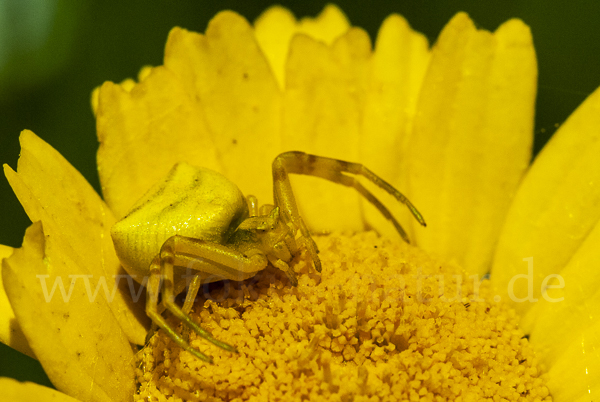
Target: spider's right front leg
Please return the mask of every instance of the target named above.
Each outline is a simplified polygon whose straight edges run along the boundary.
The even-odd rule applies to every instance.
[[[315,267],[318,272],[322,272],[322,265],[317,253],[319,253],[318,246],[312,238],[306,225],[299,213],[289,178],[288,172],[280,156],[274,160],[272,167],[273,175],[274,201],[276,206],[281,209],[283,221],[287,224],[291,224],[295,229],[300,231],[306,247]]]
[[[175,302],[175,289],[174,266],[180,266],[194,268],[200,278],[206,278],[209,282],[221,279],[243,280],[248,278],[267,266],[267,258],[261,254],[255,254],[248,257],[223,245],[181,236],[172,236],[163,245],[159,254],[153,260],[150,267],[150,277],[148,282],[146,312],[153,322],[166,332],[175,343],[198,358],[209,363],[213,363],[212,359],[190,345],[182,336],[175,331],[160,313],[158,309],[158,298],[161,280],[163,281],[161,302],[169,311],[200,336],[217,346],[225,350],[237,353],[236,348],[228,344],[215,339],[211,334],[196,323]],[[198,286],[191,290],[194,299],[199,287],[199,281],[197,281]]]
[[[273,162],[273,168],[274,190],[276,202],[281,204],[283,210],[289,212],[292,221],[297,220],[301,221],[288,177],[289,173],[319,177],[354,189],[377,208],[383,216],[391,222],[404,240],[409,243],[407,234],[388,209],[366,188],[355,177],[361,176],[373,183],[395,198],[406,206],[420,225],[426,226],[424,219],[415,206],[399,191],[390,184],[361,164],[294,151],[290,151],[279,155]]]

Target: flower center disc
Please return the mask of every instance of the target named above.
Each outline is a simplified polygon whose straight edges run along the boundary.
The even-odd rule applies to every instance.
[[[214,366],[204,363],[178,348],[161,330],[138,355],[138,389],[135,400],[232,400],[350,400],[358,396],[377,396],[381,401],[410,400],[454,400],[461,395],[466,400],[498,396],[510,400],[551,400],[539,370],[537,360],[523,331],[518,328],[518,317],[507,303],[494,301],[489,281],[464,274],[460,267],[437,259],[416,248],[399,241],[381,238],[370,231],[350,236],[339,234],[315,237],[323,265],[322,274],[316,273],[305,255],[300,256],[292,264],[299,277],[299,287],[290,287],[283,273],[270,267],[245,282],[231,282],[202,288],[191,316],[217,338],[239,348],[239,356],[221,350],[189,331],[190,345],[214,358]]]

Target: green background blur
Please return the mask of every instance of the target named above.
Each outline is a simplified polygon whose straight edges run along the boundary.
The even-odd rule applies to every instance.
[[[94,2],[81,0],[0,0],[0,161],[15,168],[19,153],[18,136],[22,129],[30,129],[57,149],[98,189],[98,179],[95,167],[96,138],[94,121],[89,102],[91,90],[106,80],[117,81],[136,76],[140,66],[161,64],[163,49],[170,28],[176,25],[203,33],[209,19],[221,9],[233,9],[252,21],[272,3],[267,1],[141,1],[107,0]],[[538,56],[539,84],[537,103],[535,151],[539,150],[560,124],[600,83],[600,3],[593,0],[559,1],[544,0],[526,1],[426,1],[422,0],[392,1],[337,1],[354,25],[364,27],[374,40],[379,25],[388,14],[396,12],[404,15],[415,29],[424,33],[433,42],[446,22],[458,11],[467,11],[479,27],[492,30],[509,18],[519,17],[531,27]],[[29,221],[3,176],[0,180],[0,243],[18,248]],[[0,344],[0,375],[51,385],[37,362]],[[326,3],[321,1],[281,2],[299,17],[317,15]]]

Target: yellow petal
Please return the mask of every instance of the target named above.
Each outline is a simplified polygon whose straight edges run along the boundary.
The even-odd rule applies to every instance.
[[[97,116],[97,112],[99,104],[100,87],[95,87],[91,94],[91,105],[94,116]],[[133,79],[129,78],[121,82],[120,87],[127,92],[129,92],[135,87],[136,83]],[[148,77],[152,71],[152,66],[145,66],[140,69],[138,76],[138,81],[142,81],[146,79],[147,75]]]
[[[368,34],[354,27],[330,46],[304,35],[298,35],[293,38],[286,70],[287,81],[285,95],[282,127],[283,149],[303,151],[320,155],[353,161],[357,160],[362,116],[364,108],[368,69],[371,55],[371,47]],[[302,215],[311,227],[316,230],[347,229],[358,230],[363,228],[356,191],[325,182],[318,178],[292,176],[293,186]]]
[[[100,87],[95,87],[91,94],[91,100],[90,100],[93,113],[95,117],[97,114],[98,107],[99,103],[99,99]]]
[[[591,391],[589,392],[585,392],[582,394],[577,399],[569,401],[570,402],[589,402],[591,401],[590,397]],[[552,401],[561,402],[561,400],[555,399]]]
[[[258,17],[254,23],[256,38],[272,69],[280,88],[285,88],[285,66],[292,38],[297,33],[302,33],[330,45],[336,39],[343,35],[350,28],[350,24],[342,11],[334,5],[328,4],[317,18],[303,18],[300,22],[296,22],[293,14],[286,8],[279,6],[270,7]]]
[[[9,378],[0,378],[0,389],[2,389],[2,397],[4,402],[37,402],[41,401],[64,402],[76,402],[78,400],[55,390],[30,382],[22,382]]]
[[[520,20],[511,20],[505,23],[494,33],[476,30],[467,14],[459,13],[445,27],[432,51],[432,59],[422,87],[412,135],[408,144],[409,195],[427,221],[427,228],[416,228],[417,243],[423,248],[457,260],[468,272],[481,274],[488,271],[494,245],[506,212],[523,173],[529,163],[533,134],[533,120],[537,70],[535,56],[529,29]]]
[[[252,28],[244,18],[230,11],[220,13],[210,21],[205,36],[176,28],[171,31],[165,50],[165,67],[174,73],[185,85],[191,97],[201,105],[210,135],[219,153],[219,161],[223,163],[220,172],[238,185],[244,194],[254,194],[263,202],[272,202],[272,183],[271,162],[281,150],[279,132],[281,105],[281,94],[268,62],[260,50]],[[192,164],[206,166],[202,161],[184,160]]]
[[[285,79],[284,70],[291,39],[294,34],[297,30],[297,25],[294,15],[286,8],[279,6],[272,6],[260,15],[254,23],[256,39],[260,46],[272,69],[280,88],[285,88]]]
[[[221,166],[217,161],[216,149],[213,141],[209,135],[204,118],[202,106],[182,81],[171,72],[163,67],[156,67],[143,80],[127,93],[120,85],[108,82],[101,86],[98,95],[97,130],[100,147],[98,151],[98,169],[104,197],[111,209],[119,218],[126,214],[134,203],[153,185],[163,177],[178,161],[186,161],[192,164],[220,170]]]
[[[399,190],[406,192],[405,144],[406,136],[411,130],[418,96],[430,57],[428,42],[425,36],[411,29],[407,21],[399,15],[390,15],[383,23],[379,31],[373,56],[366,98],[360,143],[359,160]],[[374,208],[369,207],[365,209],[366,220],[382,234],[395,235],[393,226]],[[410,227],[408,220],[412,218],[406,209],[395,201],[388,198],[385,203],[407,231]]]
[[[331,44],[350,29],[350,24],[347,18],[341,9],[335,5],[329,3],[316,18],[305,17],[300,20],[298,32],[303,33],[326,44]]]
[[[348,20],[340,9],[334,5],[327,5],[317,18],[303,18],[300,22],[296,22],[294,15],[286,8],[279,6],[271,7],[261,14],[254,23],[256,38],[271,66],[280,88],[285,88],[285,66],[292,37],[297,33],[302,33],[327,44],[332,44],[334,40],[344,34],[350,27]]]
[[[77,262],[66,255],[58,235],[44,233],[41,222],[36,222],[26,232],[22,248],[16,250],[10,258],[3,260],[2,275],[8,297],[21,327],[31,347],[51,381],[59,390],[79,399],[89,401],[129,401],[134,390],[133,353],[128,341],[104,298],[95,296],[85,285],[86,270],[82,269]]]
[[[546,285],[550,286],[523,318],[521,324],[524,330],[530,334],[530,340],[538,352],[542,362],[551,367],[567,348],[569,344],[580,337],[582,333],[599,321],[600,301],[600,245],[600,223],[597,223],[593,230],[580,247],[564,269],[559,273],[560,277],[551,278]]]
[[[136,85],[136,84],[135,80],[134,80],[130,78],[123,80],[120,84],[121,88],[125,90],[126,92],[130,92]]]
[[[142,67],[138,73],[138,81],[141,82],[145,80],[152,72],[154,67],[146,65],[148,66],[146,66]]]
[[[5,344],[35,359],[35,355],[31,349],[17,321],[5,291],[4,288],[1,275],[0,276],[0,341]],[[13,248],[8,246],[0,245],[0,264],[3,259],[11,256],[13,252]]]
[[[21,133],[21,153],[18,165],[18,174],[5,164],[4,169],[7,178],[29,217],[33,222],[40,221],[44,222],[45,233],[56,241],[63,252],[88,274],[92,275],[90,282],[94,288],[105,284],[109,294],[114,292],[114,298],[109,305],[130,340],[135,343],[143,344],[146,332],[145,325],[148,319],[145,315],[143,302],[133,303],[129,283],[115,253],[109,230],[115,221],[110,211],[86,180],[54,149],[30,131],[26,130]]]
[[[518,191],[507,217],[499,242],[492,271],[492,280],[497,291],[504,296],[508,291],[512,301],[525,300],[513,306],[522,313],[533,305],[530,300],[540,299],[541,284],[548,275],[559,273],[580,246],[600,217],[600,165],[598,158],[600,151],[600,89],[589,96],[554,135],[536,159]],[[525,280],[530,265],[522,259],[532,257],[531,280]]]
[[[558,402],[579,400],[596,401],[600,395],[600,321],[596,320],[595,324],[584,331],[569,345],[559,359],[553,364],[548,373],[548,387],[551,391],[553,400]]]

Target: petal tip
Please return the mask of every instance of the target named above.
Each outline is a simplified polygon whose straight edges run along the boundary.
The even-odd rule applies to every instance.
[[[21,145],[22,147],[24,143],[26,143],[30,141],[34,141],[40,138],[34,133],[29,129],[25,129],[21,131],[19,139]]]
[[[474,24],[472,20],[467,12],[462,11],[457,13],[452,17],[448,23],[448,25],[455,25],[458,27],[467,27],[474,26]]]
[[[336,20],[340,23],[351,25],[346,15],[341,8],[336,5],[332,3],[327,3],[321,12],[316,19],[325,19]]]
[[[514,18],[505,22],[498,27],[495,33],[496,36],[504,39],[504,41],[508,41],[519,44],[524,45],[531,45],[533,41],[531,31],[529,26],[519,19]]]
[[[96,86],[92,91],[90,96],[90,100],[92,111],[95,118],[97,115],[99,101],[99,98],[100,86]]]
[[[241,23],[245,25],[249,25],[249,24],[245,17],[234,11],[230,10],[224,10],[215,15],[209,22],[206,33],[215,29],[225,28],[231,26],[231,24],[237,25]]]
[[[272,22],[281,21],[287,21],[295,24],[296,19],[293,13],[288,9],[280,5],[273,5],[268,8],[256,18],[254,25],[259,25],[268,21],[274,21]]]

